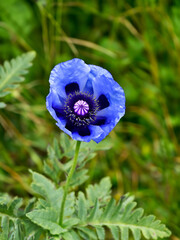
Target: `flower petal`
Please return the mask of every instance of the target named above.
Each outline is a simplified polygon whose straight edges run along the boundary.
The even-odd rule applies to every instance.
[[[106,137],[125,113],[125,99],[124,92],[117,82],[115,82],[111,74],[106,70],[98,66],[85,64],[83,60],[77,59],[71,59],[73,60],[58,64],[52,71],[50,77],[50,92],[46,99],[47,108],[52,116],[57,122],[57,126],[75,140],[89,142],[91,139],[98,143]],[[67,116],[68,112],[67,110],[65,114],[65,107],[68,107],[67,97],[70,93],[74,94],[74,92],[77,92],[77,100],[81,101],[85,99],[78,99],[78,96],[85,96],[82,94],[88,93],[90,98],[97,99],[98,105],[99,105],[98,112],[95,113],[96,119],[94,122],[90,120],[87,125],[82,125],[78,123],[83,120],[77,118],[81,116],[78,116],[73,119]],[[76,114],[72,108],[69,114]]]
[[[62,108],[63,109],[64,102],[62,100],[56,92],[55,90],[51,89],[50,88],[50,92],[46,98],[46,106],[48,110],[54,119],[57,121],[59,120],[58,115],[56,112],[56,111],[60,114],[62,115],[60,116],[64,116],[63,112]]]
[[[79,135],[79,133],[78,132],[74,132],[72,133],[72,137],[74,140],[88,142],[92,140],[96,141],[96,139],[97,139],[103,134],[103,130],[100,128],[102,127],[90,125],[88,126],[90,133],[90,135],[83,136]]]
[[[85,64],[83,60],[75,58],[74,59],[64,62],[61,63],[55,66],[51,72],[49,81],[50,83],[50,87],[54,89],[59,93],[60,93],[62,98],[66,98],[66,86],[71,83],[75,83],[78,84],[80,92],[81,91],[83,90],[87,80],[88,80],[88,75],[90,71],[90,67],[86,64]]]
[[[100,103],[100,110],[97,114],[97,119],[105,117],[106,119],[106,123],[102,125],[100,121],[99,123],[100,128],[101,127],[104,132],[97,140],[100,141],[109,134],[109,132],[113,129],[120,119],[125,113],[125,97],[123,89],[121,88],[117,82],[115,82],[111,74],[106,70],[98,66],[90,65],[91,69],[91,72],[96,76],[94,81],[92,82],[94,91],[94,94],[98,99]]]

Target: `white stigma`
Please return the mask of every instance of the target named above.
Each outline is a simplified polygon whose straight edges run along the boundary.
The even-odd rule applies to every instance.
[[[76,113],[81,116],[83,116],[88,113],[89,107],[89,106],[87,102],[82,100],[78,100],[74,105],[74,109],[75,113]]]

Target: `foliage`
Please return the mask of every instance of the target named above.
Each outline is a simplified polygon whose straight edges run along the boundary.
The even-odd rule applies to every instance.
[[[85,189],[86,195],[81,190],[77,194],[72,190],[68,195],[65,204],[64,218],[63,225],[59,224],[60,209],[63,193],[63,188],[62,183],[58,184],[53,182],[42,174],[31,171],[33,181],[31,187],[36,198],[31,199],[26,207],[22,207],[23,202],[21,198],[17,198],[10,199],[5,195],[1,197],[0,206],[0,211],[2,231],[0,235],[0,239],[14,239],[18,240],[25,239],[34,239],[34,240],[51,238],[54,239],[97,239],[104,240],[106,234],[105,227],[109,228],[112,234],[113,239],[118,240],[121,232],[121,240],[129,240],[129,231],[131,231],[135,240],[141,239],[141,233],[147,239],[154,239],[166,237],[170,235],[170,231],[158,220],[152,215],[148,216],[143,216],[143,209],[139,208],[135,209],[136,205],[133,197],[127,194],[121,197],[118,203],[111,196],[111,183],[108,177],[102,179],[99,184],[90,185]],[[58,159],[56,167],[61,174],[69,172],[69,166],[67,169],[67,163],[64,164]],[[51,155],[48,156],[52,163],[60,156],[56,154],[57,148],[57,143],[55,139],[54,143],[56,150],[51,146]],[[79,158],[77,169],[80,168],[80,173],[87,159],[86,153],[85,156]],[[71,186],[74,187],[83,182],[72,180]],[[82,178],[86,179],[86,176],[81,174]],[[78,170],[73,177],[78,174]],[[52,154],[53,149],[55,154]],[[47,168],[44,169],[47,173]],[[69,154],[65,152],[64,155]]]
[[[28,170],[29,168],[42,174],[44,168],[48,168],[46,174],[54,183],[58,187],[60,177],[67,171],[60,171],[56,168],[57,172],[53,174],[49,172],[55,169],[52,158],[46,159],[46,147],[54,138],[59,139],[59,130],[53,123],[45,107],[45,98],[48,93],[49,85],[48,81],[50,71],[57,63],[77,57],[82,59],[89,64],[95,64],[107,69],[111,72],[115,80],[119,82],[125,90],[126,102],[126,115],[100,146],[90,143],[92,158],[87,162],[88,170],[83,168],[81,170],[88,172],[89,178],[84,179],[81,186],[72,186],[72,190],[81,190],[87,183],[99,182],[102,177],[107,176],[111,178],[113,194],[116,201],[128,191],[135,195],[139,206],[143,208],[147,214],[152,214],[165,223],[172,232],[172,236],[166,239],[178,239],[180,235],[180,183],[179,179],[180,169],[180,153],[179,149],[180,135],[180,110],[179,106],[180,98],[180,84],[179,80],[180,70],[179,54],[180,44],[180,1],[136,0],[107,1],[89,0],[80,1],[74,0],[51,0],[8,0],[0,2],[0,36],[1,40],[0,49],[0,64],[3,65],[4,60],[9,60],[29,51],[35,51],[37,55],[34,64],[22,85],[0,100],[6,103],[6,108],[0,109],[0,192],[7,192],[12,196],[19,196],[25,199],[22,203],[26,205],[33,190],[29,187],[31,176]],[[67,160],[71,159],[74,146],[72,142],[67,156],[63,156],[65,141],[61,140],[61,157],[57,157],[68,164]],[[106,152],[101,147],[105,145],[111,150]],[[44,166],[43,162],[44,158],[48,166]],[[100,150],[94,154],[93,149]],[[13,223],[10,219],[10,228]]]
[[[24,79],[23,75],[27,74],[27,69],[32,65],[31,62],[35,56],[35,52],[32,51],[21,56],[11,60],[10,62],[6,61],[5,60],[4,66],[0,66],[0,97],[3,97],[9,94],[11,92],[8,90],[16,88],[18,85],[18,83],[22,82]],[[0,108],[5,107],[5,103],[1,102],[0,103]]]

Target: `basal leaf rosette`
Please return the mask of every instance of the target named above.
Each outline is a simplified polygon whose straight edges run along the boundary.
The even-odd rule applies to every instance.
[[[46,99],[46,105],[49,112],[56,121],[57,126],[75,140],[88,142],[93,139],[97,144],[106,137],[115,126],[123,115],[125,114],[125,96],[123,90],[108,71],[98,66],[86,64],[83,60],[76,58],[56,65],[51,72],[49,81],[50,83],[50,92]]]

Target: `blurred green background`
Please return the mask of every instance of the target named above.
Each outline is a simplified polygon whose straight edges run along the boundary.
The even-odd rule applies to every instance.
[[[180,135],[180,0],[86,0],[82,1],[70,0],[8,0],[0,2],[0,63],[10,59],[30,50],[35,50],[37,54],[36,58],[24,83],[5,98],[8,107],[0,111],[0,191],[27,198],[31,195],[30,187],[31,177],[27,169],[32,168],[42,173],[43,160],[46,156],[46,147],[52,143],[54,136],[58,138],[60,132],[45,106],[45,99],[49,89],[48,79],[51,70],[55,64],[76,57],[83,59],[87,63],[102,66],[111,72],[114,78],[123,87],[126,97],[126,114],[120,122],[104,141],[105,144],[111,143],[111,149],[107,151],[101,151],[88,165],[90,176],[89,182],[99,181],[101,177],[108,175],[112,179],[115,198],[119,198],[123,193],[128,192],[135,194],[138,204],[145,209],[146,213],[154,214],[166,224],[173,233],[171,240],[180,239],[180,149],[179,145]]]

